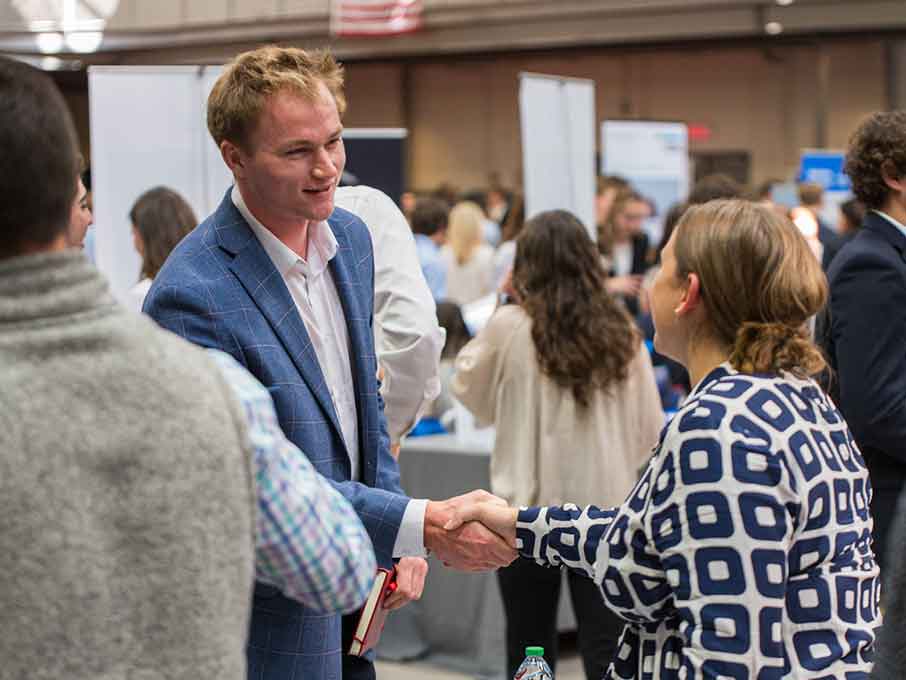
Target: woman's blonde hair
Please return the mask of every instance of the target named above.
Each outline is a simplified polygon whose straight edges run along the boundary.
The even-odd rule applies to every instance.
[[[315,102],[320,96],[322,83],[334,98],[340,117],[345,113],[346,103],[343,89],[344,79],[342,68],[328,50],[306,50],[273,46],[265,46],[239,55],[227,65],[215,84],[208,98],[207,109],[207,126],[218,147],[224,139],[245,148],[267,99],[278,92],[289,91]]]
[[[825,360],[809,336],[805,323],[824,306],[828,295],[826,277],[804,238],[791,222],[768,207],[741,200],[718,200],[689,208],[676,227],[674,249],[678,276],[683,279],[693,272],[699,277],[702,297],[712,335],[720,342],[731,348],[730,363],[743,373],[767,373],[786,371],[802,376],[814,375],[825,368]]]
[[[462,201],[454,206],[449,213],[446,239],[458,264],[462,265],[470,259],[473,253],[483,242],[483,226],[484,216],[482,210],[476,203],[469,201]]]

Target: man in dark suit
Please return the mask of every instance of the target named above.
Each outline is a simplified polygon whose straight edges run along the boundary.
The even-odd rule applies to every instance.
[[[836,375],[834,395],[867,463],[873,488],[871,506],[874,523],[874,552],[882,562],[888,553],[887,536],[896,512],[898,497],[906,481],[906,111],[874,114],[852,136],[845,166],[855,194],[867,207],[863,228],[836,256],[829,270],[830,295],[829,319],[823,342]]]
[[[341,118],[344,107],[342,70],[328,53],[267,46],[238,56],[223,72],[208,99],[208,127],[236,181],[215,212],[179,244],[155,279],[143,308],[163,326],[200,345],[224,350],[248,369],[271,391],[282,430],[351,503],[370,535],[380,567],[391,567],[396,559],[399,587],[390,604],[395,607],[420,596],[428,566],[422,556],[430,549],[444,562],[465,570],[491,569],[511,561],[516,553],[497,536],[475,523],[461,534],[444,531],[457,499],[438,503],[407,498],[400,489],[398,465],[391,454],[378,383],[372,330],[374,270],[371,238],[365,224],[353,214],[334,207],[334,193],[345,164]],[[346,655],[356,618],[332,616],[319,614],[280,594],[275,587],[256,583],[248,649],[250,680],[329,680],[375,678],[372,661]]]

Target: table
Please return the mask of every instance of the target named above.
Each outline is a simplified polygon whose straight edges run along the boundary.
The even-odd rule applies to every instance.
[[[396,659],[428,656],[429,661],[489,680],[503,678],[505,663],[504,614],[495,574],[464,574],[447,569],[432,556],[423,598],[389,616],[378,650],[379,657]],[[490,490],[489,467],[492,440],[486,437],[464,443],[454,435],[435,435],[408,439],[404,443],[400,457],[401,485],[412,498],[444,499],[478,488]],[[562,631],[575,630],[575,621],[567,591],[564,587],[557,627]]]

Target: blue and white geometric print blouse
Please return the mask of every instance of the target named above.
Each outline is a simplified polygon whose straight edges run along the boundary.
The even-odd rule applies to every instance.
[[[618,652],[605,677],[616,680],[778,680],[787,678],[817,680],[868,680],[875,629],[879,624],[880,575],[871,550],[870,483],[865,463],[841,415],[816,383],[787,375],[745,375],[724,364],[705,378],[665,429],[651,463],[626,502],[616,509],[565,507],[522,509],[516,529],[522,555],[543,564],[570,567],[596,579],[610,608],[627,621]]]

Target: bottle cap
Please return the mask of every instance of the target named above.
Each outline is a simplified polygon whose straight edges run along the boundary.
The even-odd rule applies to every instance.
[[[544,653],[544,648],[539,646],[530,646],[525,649],[526,656],[530,656],[543,657]]]

